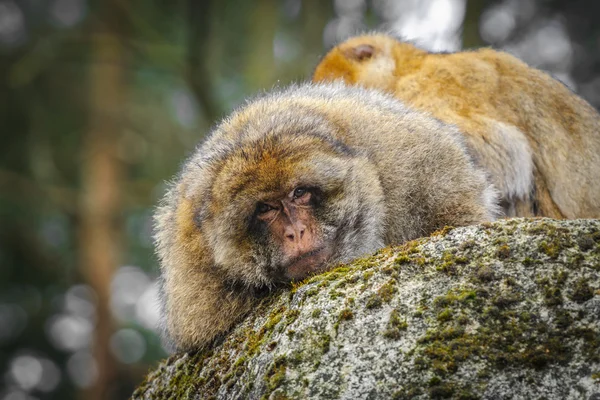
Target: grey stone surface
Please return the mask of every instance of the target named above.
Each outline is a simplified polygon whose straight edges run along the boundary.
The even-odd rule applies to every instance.
[[[221,399],[402,399],[406,398],[501,399],[600,399],[600,220],[557,221],[548,219],[514,219],[476,226],[444,230],[431,236],[396,247],[383,249],[376,254],[315,277],[289,290],[281,290],[262,300],[255,310],[225,338],[211,349],[191,354],[173,355],[149,375],[132,396],[136,399],[214,398]]]

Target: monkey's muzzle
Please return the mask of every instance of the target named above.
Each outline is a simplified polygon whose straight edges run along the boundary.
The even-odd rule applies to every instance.
[[[319,248],[303,254],[291,260],[284,265],[284,275],[286,280],[299,281],[311,275],[325,271],[329,265],[328,262],[333,252],[330,246],[326,246]]]

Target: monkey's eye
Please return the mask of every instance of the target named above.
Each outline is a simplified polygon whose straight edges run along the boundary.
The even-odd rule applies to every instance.
[[[308,193],[308,191],[307,189],[302,187],[299,187],[295,189],[293,193],[293,198],[296,199],[303,197],[304,195]]]
[[[276,210],[274,209],[276,208],[266,203],[259,203],[257,206],[257,212],[259,215],[267,213],[272,210]]]
[[[308,205],[311,200],[312,194],[311,190],[304,187],[297,187],[292,193],[292,201],[297,204],[300,205]]]

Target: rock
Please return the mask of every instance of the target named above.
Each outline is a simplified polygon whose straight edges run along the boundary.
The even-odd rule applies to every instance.
[[[447,228],[431,236],[396,247],[383,249],[374,255],[334,269],[287,290],[271,294],[220,343],[205,351],[172,356],[151,373],[133,395],[133,399],[239,399],[410,399],[414,398],[493,399],[600,399],[600,220],[557,221],[548,219],[512,219],[472,227]]]

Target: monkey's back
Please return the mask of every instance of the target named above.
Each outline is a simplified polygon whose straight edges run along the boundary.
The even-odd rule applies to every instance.
[[[519,141],[519,131],[527,141],[527,146],[521,146],[511,161],[522,170],[530,167],[526,164],[519,164],[519,160],[525,158],[529,152],[533,158],[532,173],[554,178],[545,182],[552,198],[561,211],[559,217],[600,217],[600,181],[596,177],[600,171],[600,117],[595,109],[564,85],[547,74],[529,66],[509,54],[489,49],[481,49],[477,51],[446,54],[431,54],[423,58],[418,68],[400,73],[395,88],[397,96],[420,109],[432,112],[438,118],[455,124],[461,129],[474,136],[473,140],[481,142],[483,148],[485,143]]]

